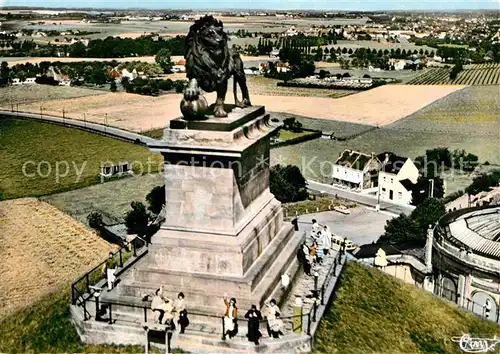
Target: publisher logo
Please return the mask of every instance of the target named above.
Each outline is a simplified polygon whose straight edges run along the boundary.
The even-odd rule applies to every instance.
[[[496,351],[497,347],[500,342],[500,338],[486,338],[472,337],[468,334],[465,334],[460,337],[453,337],[450,339],[454,342],[458,343],[461,350],[466,353],[485,353],[492,352]],[[500,349],[500,344],[499,348]]]

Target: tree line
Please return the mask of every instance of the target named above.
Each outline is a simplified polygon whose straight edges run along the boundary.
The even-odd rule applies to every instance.
[[[131,39],[133,38],[108,37],[104,39],[98,39],[90,40],[87,47],[83,42],[77,42],[70,45],[57,45],[49,44],[44,46],[38,45],[31,40],[28,40],[10,43],[12,50],[0,50],[0,56],[21,57],[27,56],[40,57],[55,56],[85,58],[117,58],[141,56],[151,56],[155,55],[162,49],[168,49],[172,55],[184,55],[185,51],[185,36],[179,36],[167,39],[152,35]]]

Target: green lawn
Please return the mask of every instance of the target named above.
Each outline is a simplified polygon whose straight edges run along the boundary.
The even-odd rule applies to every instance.
[[[314,133],[312,132],[305,131],[299,132],[295,132],[287,130],[281,129],[279,133],[279,139],[285,141],[295,139],[304,136],[309,135]]]
[[[70,321],[69,312],[69,293],[60,293],[58,294],[51,294],[32,306],[18,312],[0,322],[0,352],[10,353],[29,352],[48,352],[52,353],[69,352],[110,353],[122,352],[123,353],[138,353],[143,352],[143,348],[139,346],[103,346],[85,345],[81,342],[75,329]]]
[[[314,353],[435,353],[441,354],[450,353],[461,353],[457,343],[451,341],[451,337],[460,336],[465,333],[473,335],[487,336],[500,335],[500,327],[491,322],[482,320],[457,308],[422,290],[417,289],[375,269],[368,269],[356,264],[348,264],[345,269],[334,301],[316,333]]]
[[[160,129],[155,129],[147,131],[142,132],[141,134],[155,139],[162,139],[163,137],[164,129],[166,128],[158,128]]]
[[[136,173],[147,173],[149,167],[153,173],[161,166],[162,156],[157,154],[153,154],[145,147],[98,135],[79,130],[46,123],[6,118],[0,118],[0,162],[2,167],[0,171],[0,196],[5,199],[29,196],[41,196],[80,188],[102,182],[99,175],[101,163],[114,162],[129,162]],[[151,163],[148,166],[148,158]]]
[[[89,345],[82,343],[74,326],[70,320],[69,301],[69,292],[62,291],[47,296],[31,306],[19,311],[0,321],[0,353],[99,353],[144,353],[144,347],[137,345]],[[149,347],[151,353],[159,354],[164,352],[153,347]],[[180,348],[174,348],[171,353],[184,353]]]

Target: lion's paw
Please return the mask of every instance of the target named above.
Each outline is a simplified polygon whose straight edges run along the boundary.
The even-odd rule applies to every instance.
[[[220,106],[216,106],[214,110],[214,116],[217,117],[226,117],[228,116],[227,112],[225,112],[224,108]]]

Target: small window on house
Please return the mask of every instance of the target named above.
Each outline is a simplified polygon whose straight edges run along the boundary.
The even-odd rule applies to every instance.
[[[382,192],[386,192],[386,188],[382,188]]]
[[[401,201],[402,197],[402,192],[398,192],[398,199],[400,199]]]
[[[395,182],[394,181],[392,177],[391,179],[391,183]]]
[[[337,168],[337,172],[339,172],[339,168]]]
[[[386,181],[386,177],[384,175],[383,179],[384,183]]]

